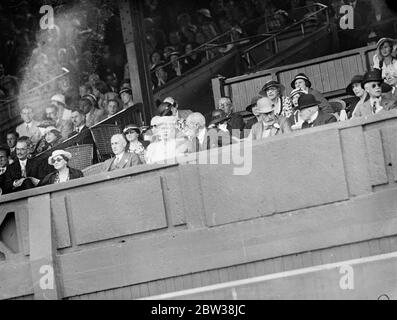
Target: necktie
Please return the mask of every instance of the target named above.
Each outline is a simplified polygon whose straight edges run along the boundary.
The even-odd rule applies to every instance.
[[[27,123],[26,128],[26,132],[29,137],[30,131],[29,126]]]
[[[21,174],[23,178],[26,178],[26,167],[21,167]]]
[[[376,105],[376,101],[373,102],[373,106],[372,109],[374,115],[376,112],[376,108],[377,110]]]

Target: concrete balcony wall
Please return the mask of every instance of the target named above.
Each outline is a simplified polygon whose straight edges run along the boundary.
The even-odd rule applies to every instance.
[[[0,298],[70,299],[75,298],[136,298],[184,289],[210,282],[216,283],[296,267],[296,256],[302,265],[311,266],[324,262],[328,254],[337,259],[353,258],[397,250],[397,110],[374,116],[305,130],[254,142],[251,149],[249,144],[232,145],[209,153],[192,154],[180,159],[181,164],[147,165],[75,180],[56,186],[51,186],[0,197],[0,250],[5,258],[0,263]],[[53,268],[56,280],[51,289],[43,288],[43,276],[47,275],[46,266]],[[252,169],[248,175],[235,175],[237,169],[242,170],[243,165],[236,160],[244,151],[245,166]],[[253,270],[253,265],[265,261],[279,261],[269,270]],[[230,164],[193,164],[204,159],[210,161],[230,159],[231,154],[235,160]],[[363,243],[367,246],[376,242],[378,247],[365,253],[360,250]],[[241,268],[226,279],[224,274],[231,268]],[[164,281],[162,286],[152,284]]]

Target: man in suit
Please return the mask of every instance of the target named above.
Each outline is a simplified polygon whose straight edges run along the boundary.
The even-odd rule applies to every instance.
[[[196,112],[189,115],[186,120],[186,124],[184,132],[189,142],[188,152],[191,153],[203,151],[209,148],[208,134],[205,124],[205,117],[200,113]]]
[[[141,164],[140,158],[134,153],[130,153],[125,151],[127,144],[125,137],[121,134],[114,134],[111,139],[111,144],[112,150],[116,157],[109,159],[104,162],[104,171],[112,171],[116,170],[130,167]]]
[[[0,146],[0,195],[2,194],[4,187],[5,179],[5,174],[7,170],[9,163],[8,156],[9,158],[9,148],[6,146]]]
[[[86,122],[85,115],[83,111],[77,108],[72,111],[71,120],[73,124],[74,128],[74,129],[69,135],[69,137],[76,136],[74,135],[79,135],[79,142],[76,144],[89,144],[94,145],[94,143],[91,132],[87,126],[86,127]]]
[[[229,117],[228,124],[232,130],[231,134],[235,137],[241,139],[239,138],[243,138],[243,132],[245,125],[244,121],[242,116],[238,114],[233,112],[234,110],[233,103],[230,97],[223,97],[219,99],[218,104],[218,108],[216,109],[223,110],[225,113],[226,117]]]
[[[298,88],[302,90],[304,93],[313,95],[318,102],[319,100],[319,107],[323,112],[328,113],[334,113],[334,111],[331,106],[330,104],[323,95],[323,94],[319,92],[319,91],[312,88],[312,84],[308,77],[303,73],[298,73],[292,81],[290,86],[294,89]]]
[[[250,132],[249,139],[256,140],[260,140],[269,137],[281,134],[286,133],[292,132],[291,126],[288,119],[283,116],[276,115],[272,101],[268,97],[263,97],[257,101],[256,105],[253,109],[254,114],[258,114],[258,122],[253,125]]]
[[[41,137],[41,132],[39,128],[38,127],[39,123],[37,121],[33,120],[33,109],[29,106],[24,106],[21,110],[21,117],[24,122],[18,126],[17,125],[16,131],[19,135],[20,137],[25,136],[29,137],[35,146],[40,139]]]
[[[16,146],[16,154],[18,159],[12,164],[7,168],[4,179],[5,180],[3,193],[10,193],[29,189],[37,186],[41,179],[39,163],[32,159],[28,159],[30,140],[26,137],[22,137],[18,139]]]
[[[6,136],[7,144],[10,150],[10,153],[9,158],[13,161],[15,161],[17,159],[16,152],[16,144],[19,137],[19,134],[15,131],[11,130],[9,131],[8,131]]]
[[[52,120],[55,121],[55,125],[57,129],[61,132],[63,138],[66,139],[68,138],[70,134],[73,130],[73,125],[71,121],[69,120],[64,120],[59,117],[59,111],[57,106],[53,104],[48,106],[47,106],[45,110],[45,115],[48,120]]]
[[[122,109],[124,110],[128,108],[133,108],[134,113],[133,118],[133,122],[137,124],[138,126],[142,126],[144,125],[144,121],[142,113],[142,107],[143,107],[141,103],[134,103],[133,98],[133,93],[131,87],[129,83],[124,83],[121,88],[119,92],[120,97],[122,101],[123,105]]]
[[[357,106],[354,112],[353,117],[359,117],[373,115],[382,112],[397,108],[397,99],[394,97],[382,97],[382,84],[383,80],[382,78],[381,71],[377,69],[373,69],[375,70],[369,71],[365,74],[361,85],[368,94],[369,98],[363,103]]]
[[[304,94],[299,97],[298,102],[299,116],[303,121],[302,125],[302,129],[307,128],[315,127],[330,123],[337,122],[337,120],[334,115],[327,113],[320,109],[320,102],[316,100],[316,98],[311,94]]]

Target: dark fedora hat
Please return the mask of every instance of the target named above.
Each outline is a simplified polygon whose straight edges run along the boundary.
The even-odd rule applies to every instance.
[[[307,76],[303,73],[298,73],[300,74],[297,74],[294,78],[291,83],[291,86],[294,90],[295,88],[295,81],[299,79],[301,79],[305,80],[306,84],[307,87],[310,88],[312,84],[311,83],[311,82]]]
[[[217,109],[212,112],[212,118],[210,123],[209,126],[213,125],[217,125],[218,124],[229,120],[230,119],[230,115],[228,118],[223,110]]]
[[[320,104],[322,102],[317,101],[315,97],[311,94],[303,94],[305,95],[301,95],[298,100],[298,110],[302,110],[306,108],[312,107]]]
[[[363,75],[355,75],[350,82],[346,89],[346,93],[353,96],[355,95],[353,91],[353,85],[357,83],[361,84],[363,80]]]
[[[267,96],[266,92],[269,88],[274,87],[278,88],[280,92],[280,93],[282,96],[285,90],[285,86],[278,82],[279,81],[273,80],[269,80],[269,81],[264,84],[266,85],[264,85],[258,95]]]
[[[252,108],[256,106],[257,101],[263,97],[261,96],[256,96],[251,99],[251,104],[247,106],[245,110],[248,112],[252,113]]]
[[[361,85],[364,89],[364,85],[369,82],[378,82],[382,83],[383,81],[382,74],[381,76],[381,71],[378,69],[374,69],[370,71],[366,72],[361,83]]]

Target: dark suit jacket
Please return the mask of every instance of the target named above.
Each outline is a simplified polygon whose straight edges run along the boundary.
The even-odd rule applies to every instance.
[[[320,110],[316,119],[310,124],[307,122],[303,122],[302,127],[302,129],[307,128],[315,127],[331,123],[336,122],[337,122],[337,120],[334,115],[326,113],[325,113]]]
[[[319,109],[320,107],[320,110],[326,113],[333,113],[335,112],[330,104],[323,95],[323,94],[316,90],[311,88],[309,88],[308,93],[313,95],[316,99],[316,100],[320,102]]]
[[[113,168],[112,167],[113,162],[116,158],[114,157],[105,161],[103,167],[105,172],[106,171],[112,171],[125,168],[130,167],[137,165],[142,164],[139,157],[134,153],[125,152],[119,163]]]
[[[22,178],[22,174],[20,164],[18,159],[13,164],[9,165],[5,174],[4,179],[4,188],[3,193],[9,193],[24,190],[26,189],[23,186],[17,189],[12,186],[14,181]],[[42,172],[40,168],[40,163],[32,159],[28,159],[26,166],[26,177],[32,177],[36,178],[40,180],[41,178]]]
[[[89,144],[94,145],[94,143],[91,132],[87,126],[84,126],[82,130],[78,133],[75,131],[74,131],[69,134],[69,138],[78,134],[80,139],[79,143],[77,144]]]
[[[240,139],[241,138],[243,138],[243,130],[245,126],[245,123],[242,116],[240,114],[236,113],[232,113],[230,120],[228,122],[228,127],[232,128],[230,133],[234,136]],[[232,130],[239,130],[239,134],[236,133]]]
[[[40,182],[38,186],[43,186],[47,185],[54,184],[56,177],[57,172],[56,171],[49,174],[42,180]],[[79,170],[73,168],[69,168],[69,180],[71,180],[83,177],[84,176],[82,172]]]

